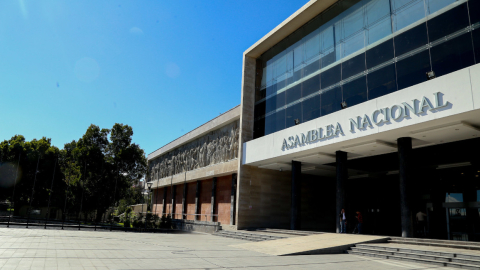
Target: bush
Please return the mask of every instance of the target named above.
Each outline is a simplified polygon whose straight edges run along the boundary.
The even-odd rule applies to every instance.
[[[128,219],[126,219],[124,223],[124,227],[126,228],[130,228],[130,220]]]
[[[138,221],[137,224],[137,228],[144,228],[144,222],[142,221]]]
[[[172,224],[172,220],[170,215],[163,215],[160,222],[160,226],[158,227],[162,228],[171,229]]]
[[[132,225],[133,225],[134,228],[138,228],[138,221],[136,220],[134,220]]]

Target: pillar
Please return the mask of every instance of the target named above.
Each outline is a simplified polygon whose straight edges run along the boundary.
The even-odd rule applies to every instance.
[[[187,184],[185,181],[184,185],[182,201],[182,219],[186,219],[186,211],[187,213],[186,209],[187,205],[186,204],[187,188]]]
[[[411,208],[411,203],[409,198],[410,194],[410,185],[412,174],[411,169],[412,171],[411,165],[412,139],[409,137],[397,138],[398,151],[399,165],[399,174],[400,196],[401,219],[402,237],[413,237],[413,224]]]
[[[197,180],[196,185],[195,202],[195,216],[194,220],[199,220],[199,218],[198,218],[200,214],[199,212],[200,210],[199,200],[200,190],[200,180]]]
[[[299,230],[301,225],[301,214],[300,210],[301,200],[301,162],[296,161],[292,161],[292,165],[291,190],[291,224],[290,226],[292,230]]]
[[[235,208],[236,202],[236,196],[237,178],[237,174],[235,173],[233,174],[232,174],[231,193],[231,200],[230,219],[230,225],[235,225],[235,214],[236,206]]]
[[[217,179],[218,178],[214,177],[212,183],[212,187],[211,204],[211,210],[210,221],[213,222],[214,222],[215,203],[216,193],[216,187]]]
[[[338,216],[341,210],[346,208],[346,200],[345,191],[346,181],[348,178],[347,157],[347,153],[342,151],[336,151],[336,211],[335,216],[336,224],[336,232],[340,234],[340,221]]]
[[[166,205],[167,201],[166,200],[167,192],[167,188],[166,186],[164,187],[163,188],[164,193],[163,191],[162,207],[162,216],[165,215],[166,211]]]
[[[175,205],[176,189],[176,185],[172,185],[172,190],[171,188],[172,195],[172,199],[171,204],[172,208],[171,212],[172,216],[172,219],[175,219],[175,211],[176,213],[175,208],[176,208]]]

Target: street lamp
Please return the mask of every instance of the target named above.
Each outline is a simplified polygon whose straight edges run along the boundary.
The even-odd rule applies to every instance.
[[[146,225],[148,220],[147,217],[148,211],[148,207],[150,199],[149,196],[151,189],[151,188],[153,184],[152,182],[148,182],[147,185],[148,189],[148,193],[147,208],[147,212],[145,214],[145,222],[144,227],[146,230]]]

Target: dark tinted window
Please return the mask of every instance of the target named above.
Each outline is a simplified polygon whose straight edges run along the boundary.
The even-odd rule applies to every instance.
[[[480,22],[480,1],[476,0],[470,0],[468,3],[469,8],[469,12],[470,16],[471,24],[476,24],[474,23]]]
[[[346,101],[348,107],[350,107],[366,101],[367,101],[367,95],[366,76],[362,77],[354,80],[343,85],[343,100]]]
[[[302,104],[301,102],[287,108],[286,111],[286,128],[290,127],[295,125],[295,124],[294,120],[297,119],[300,121],[302,120]]]
[[[474,29],[476,30],[472,31],[473,40],[474,48],[476,63],[480,63],[480,28],[478,29]]]
[[[265,119],[265,135],[267,135],[276,132],[276,117],[275,112],[274,114],[266,116]]]
[[[321,93],[320,102],[321,100],[321,116],[323,116],[337,111],[341,109],[342,95],[341,91],[341,87],[336,87],[334,88],[329,90]]]
[[[365,55],[366,54],[363,53],[343,62],[341,66],[342,66],[342,79],[345,79],[364,71],[365,71]]]
[[[320,75],[317,75],[307,80],[302,83],[302,97],[305,97],[313,93],[318,92],[319,89],[320,91]]]
[[[302,93],[301,88],[301,84],[298,84],[286,90],[286,104],[288,104],[297,100],[301,98],[302,95],[300,94]]]
[[[397,87],[396,83],[395,64],[391,64],[391,65],[375,71],[367,75],[368,87],[368,99],[371,100],[379,97],[396,91]]]
[[[436,46],[431,48],[431,55],[432,67],[436,74],[436,76],[441,76],[455,71],[472,65],[474,64],[474,57],[471,38],[471,33],[466,33],[461,36],[445,42]]]
[[[266,111],[267,113],[276,109],[277,107],[277,103],[276,96],[274,96],[272,97],[267,99],[266,102]]]
[[[459,30],[468,27],[469,23],[467,4],[465,3],[454,8],[436,17],[431,19],[427,22],[428,26],[428,34],[431,42],[444,37],[453,33]]]
[[[323,89],[328,87],[341,81],[341,65],[337,65],[321,73],[321,88]]]
[[[321,60],[321,67],[323,68],[335,62],[336,58],[336,55],[335,50],[323,56]]]
[[[285,92],[278,93],[276,96],[277,103],[276,106],[277,109],[283,107],[286,103],[285,98],[286,92],[284,91]]]
[[[428,43],[427,34],[426,24],[423,23],[405,32],[400,34],[394,38],[395,46],[395,56],[399,56],[410,51],[415,49]]]
[[[378,45],[371,49],[367,50],[366,55],[366,61],[367,69],[369,69],[394,58],[394,56],[393,39],[391,39]]]
[[[281,110],[276,113],[276,131],[282,130],[285,129],[285,110]]]
[[[310,98],[303,101],[302,108],[303,111],[302,116],[303,117],[302,122],[306,122],[313,119],[318,118],[320,115],[320,95],[314,95],[316,96]]]
[[[265,108],[266,102],[264,101],[260,103],[256,105],[255,104],[254,118],[257,118],[262,116],[265,115]]]
[[[272,85],[267,87],[266,90],[266,95],[268,96],[272,94],[276,93],[277,89],[277,85],[275,84]]]
[[[264,136],[265,134],[265,117],[254,122],[254,138],[258,138]]]
[[[294,75],[287,80],[289,84],[296,81],[300,80],[303,76],[303,69],[299,69],[298,71],[294,71],[293,74]]]
[[[305,67],[304,68],[304,72],[303,76],[307,76],[320,69],[320,61],[318,60],[311,63]]]
[[[429,52],[426,50],[398,62],[397,63],[397,82],[399,90],[426,81],[426,72],[431,70],[430,65]]]

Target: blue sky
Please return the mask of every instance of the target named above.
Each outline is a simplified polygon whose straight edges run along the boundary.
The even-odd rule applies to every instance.
[[[0,1],[0,140],[9,139],[16,134],[24,135],[29,140],[45,136],[52,139],[52,143],[60,148],[66,143],[81,137],[91,123],[104,128],[111,128],[115,122],[133,126],[134,136],[133,140],[149,153],[240,103],[242,64],[242,53],[249,47],[308,1],[304,0],[226,0],[221,1],[199,0],[183,1],[179,0],[135,1],[24,1]]]

